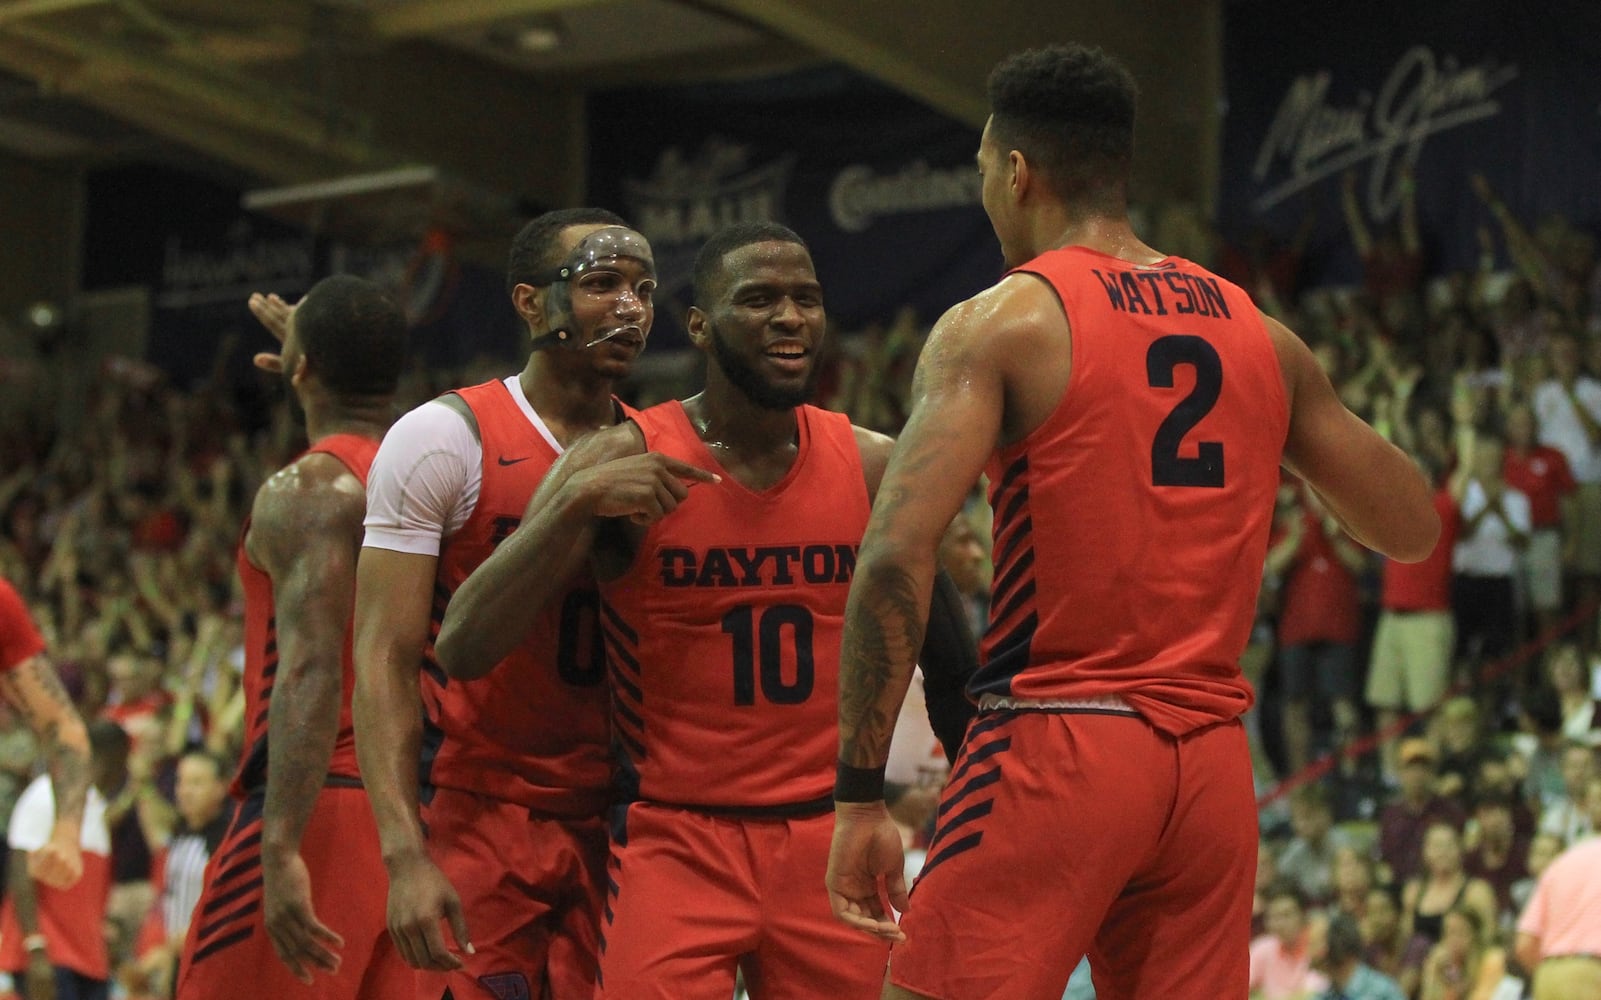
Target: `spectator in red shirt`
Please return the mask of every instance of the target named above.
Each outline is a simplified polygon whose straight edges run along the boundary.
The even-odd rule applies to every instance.
[[[1443,527],[1434,551],[1423,562],[1408,564],[1386,559],[1382,569],[1381,609],[1373,641],[1365,697],[1377,712],[1380,731],[1390,731],[1404,710],[1423,713],[1442,701],[1449,683],[1456,630],[1452,610],[1452,557],[1459,525],[1456,503],[1447,489],[1440,489],[1433,499]],[[1396,775],[1395,743],[1392,739],[1384,747],[1386,775]]]
[[[1298,502],[1287,502],[1281,490],[1281,507],[1275,516],[1283,532],[1270,549],[1266,561],[1268,573],[1281,578],[1281,611],[1278,625],[1279,665],[1285,702],[1284,739],[1289,769],[1295,773],[1310,764],[1313,733],[1311,698],[1330,699],[1337,738],[1354,735],[1357,728],[1356,695],[1356,645],[1360,637],[1359,592],[1356,575],[1365,567],[1365,554],[1309,490],[1301,494]]]
[[[1538,423],[1530,405],[1519,403],[1508,409],[1505,420],[1506,448],[1503,466],[1503,477],[1508,486],[1525,494],[1530,501],[1532,529],[1523,557],[1527,602],[1542,633],[1553,628],[1563,606],[1562,581],[1563,569],[1564,513],[1568,500],[1578,489],[1565,456],[1557,449],[1538,443]]]

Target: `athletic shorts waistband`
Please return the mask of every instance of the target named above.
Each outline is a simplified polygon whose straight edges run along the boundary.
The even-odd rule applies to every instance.
[[[1129,703],[1120,696],[1113,694],[1076,698],[1052,699],[1034,699],[1005,696],[991,693],[980,696],[978,705],[979,711],[1032,711],[1071,714],[1077,713],[1114,714],[1140,717],[1140,713]]]
[[[831,792],[815,799],[798,802],[761,806],[709,805],[677,803],[648,799],[636,800],[637,802],[672,809],[678,809],[719,818],[752,819],[775,819],[806,818],[831,812],[834,808],[834,800]]]

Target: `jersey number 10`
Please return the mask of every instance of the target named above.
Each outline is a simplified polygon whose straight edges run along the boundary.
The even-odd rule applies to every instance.
[[[765,609],[758,620],[753,605],[743,604],[732,608],[721,620],[723,632],[732,636],[734,704],[741,706],[755,705],[758,675],[763,697],[770,703],[784,705],[801,704],[809,698],[814,687],[813,618],[805,607],[780,603]],[[790,633],[794,652],[795,674],[792,682],[786,682],[783,675],[783,638],[786,631]]]

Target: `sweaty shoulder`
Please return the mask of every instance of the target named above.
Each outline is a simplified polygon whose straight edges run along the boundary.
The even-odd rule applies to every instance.
[[[366,509],[366,492],[360,480],[336,457],[328,453],[313,452],[303,456],[270,477],[259,489],[252,507],[251,525],[246,547],[253,561],[267,566],[273,549],[319,536],[336,534],[359,538]]]
[[[1041,276],[1015,272],[985,291],[954,306],[944,314],[931,331],[918,374],[950,384],[997,382],[1005,401],[1000,445],[1021,439],[1044,421],[1060,402],[1071,373],[1072,344],[1066,315],[1054,289]]]

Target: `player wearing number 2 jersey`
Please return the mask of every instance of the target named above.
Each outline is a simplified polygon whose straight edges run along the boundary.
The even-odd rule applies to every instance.
[[[809,252],[798,236],[778,225],[734,226],[710,239],[697,261],[690,336],[710,358],[703,394],[647,409],[631,422],[578,444],[542,484],[523,526],[457,591],[437,646],[445,669],[470,676],[499,657],[510,611],[547,601],[554,582],[594,554],[613,690],[613,729],[625,801],[614,813],[601,969],[603,996],[639,1000],[727,1000],[741,967],[753,998],[865,998],[877,995],[888,949],[833,922],[819,885],[827,853],[840,628],[861,532],[890,446],[889,438],[852,426],[845,416],[807,406],[827,321]]]
[[[580,209],[545,214],[527,225],[514,243],[508,278],[514,303],[533,337],[530,361],[519,375],[460,390],[405,414],[386,437],[373,466],[357,590],[357,743],[389,870],[388,923],[404,957],[416,968],[419,1000],[584,997],[593,989],[610,773],[604,669],[593,586],[577,579],[543,614],[518,616],[530,630],[493,675],[470,684],[449,680],[435,665],[429,641],[454,590],[516,525],[542,476],[570,440],[625,415],[610,387],[629,373],[651,327],[654,271],[648,244],[609,212]],[[447,946],[441,922],[448,921],[457,948]]]
[[[1237,718],[1252,697],[1236,666],[1250,627],[1281,463],[1308,481],[1353,536],[1401,560],[1426,557],[1439,529],[1427,484],[1409,460],[1343,407],[1304,343],[1256,310],[1244,293],[1193,264],[1152,250],[1132,233],[1125,206],[1134,117],[1134,80],[1101,51],[1072,46],[1026,52],[1002,62],[990,79],[992,113],[978,151],[983,202],[1013,273],[939,320],[918,363],[912,414],[887,471],[859,557],[843,642],[837,819],[827,881],[835,911],[846,923],[897,943],[883,997],[951,1000],[1056,996],[1087,951],[1099,998],[1244,997],[1256,830],[1249,752]],[[898,836],[881,799],[889,734],[907,683],[939,538],[981,469],[989,474],[996,566],[980,671],[971,687],[981,705],[944,793],[917,890],[906,898]],[[889,918],[884,896],[905,914],[899,927]]]

